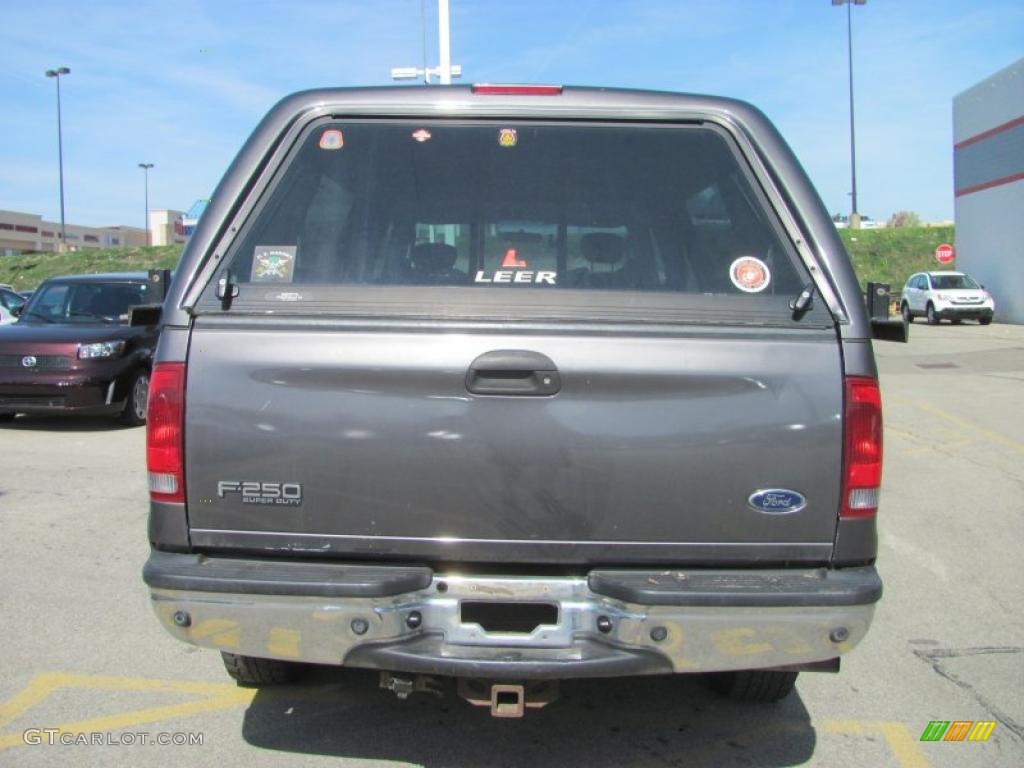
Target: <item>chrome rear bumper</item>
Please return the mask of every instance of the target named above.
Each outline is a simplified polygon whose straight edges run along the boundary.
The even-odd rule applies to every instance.
[[[204,580],[195,574],[214,560],[155,552],[146,569],[154,610],[165,627],[178,639],[201,646],[250,656],[428,674],[513,679],[537,679],[717,671],[802,665],[833,659],[855,647],[867,631],[882,586],[874,569],[711,572],[693,570],[652,573],[644,578],[635,571],[594,572],[588,577],[540,577],[460,576],[431,573],[428,569],[340,566],[335,581],[322,580],[332,567],[309,564],[306,593],[294,565],[285,582],[273,582],[273,562],[263,572],[251,571],[260,586],[251,591],[251,581],[236,581],[236,592],[227,579]],[[517,605],[541,603],[556,608],[554,622],[540,624],[528,632],[487,631],[481,624],[465,621],[461,607],[467,601],[499,604],[514,611]],[[360,596],[346,594],[346,579],[354,574]],[[396,594],[379,594],[408,587],[411,579],[419,586]],[[391,586],[373,587],[377,575]],[[237,573],[237,563],[254,561],[227,561]],[[648,602],[632,602],[633,595]]]

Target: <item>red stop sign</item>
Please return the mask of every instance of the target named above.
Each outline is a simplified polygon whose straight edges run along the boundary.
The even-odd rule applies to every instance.
[[[935,259],[941,264],[949,264],[953,262],[955,257],[955,252],[953,246],[946,244],[940,244],[935,250]]]

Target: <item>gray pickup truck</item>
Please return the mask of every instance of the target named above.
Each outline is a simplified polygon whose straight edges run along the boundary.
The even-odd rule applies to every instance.
[[[854,270],[825,209],[791,150],[759,110],[736,100],[669,93],[552,86],[480,86],[334,89],[300,92],[281,101],[259,125],[225,175],[183,255],[166,303],[149,396],[148,449],[151,555],[143,571],[157,617],[179,640],[222,651],[229,674],[244,685],[277,684],[309,663],[379,669],[383,686],[403,696],[453,677],[462,696],[502,717],[551,701],[558,679],[703,672],[724,694],[771,701],[789,694],[799,671],[830,671],[865,636],[882,589],[874,564],[883,431],[872,336]]]

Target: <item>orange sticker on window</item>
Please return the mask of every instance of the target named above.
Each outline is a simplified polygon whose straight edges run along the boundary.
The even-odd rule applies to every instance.
[[[733,284],[741,291],[751,293],[757,293],[763,291],[770,283],[770,271],[766,263],[754,257],[741,257],[733,262],[730,267],[730,278]]]
[[[524,268],[528,266],[528,262],[524,259],[520,259],[517,255],[516,249],[510,247],[507,251],[503,259],[501,266],[502,269],[516,268]]]

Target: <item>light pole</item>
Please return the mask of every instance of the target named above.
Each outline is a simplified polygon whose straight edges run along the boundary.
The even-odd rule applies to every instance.
[[[63,178],[62,141],[61,109],[60,92],[60,76],[70,74],[70,69],[67,67],[60,67],[56,69],[47,70],[44,75],[49,78],[55,78],[57,89],[58,135],[59,161],[60,212],[61,220],[61,242],[58,250],[66,250],[65,212]]]
[[[149,169],[153,168],[155,164],[149,163],[138,163],[138,167],[144,170],[144,180],[145,212],[145,218],[146,244],[148,247],[150,244],[150,230],[148,216],[148,173]]]
[[[439,26],[439,70],[440,85],[450,85],[452,76],[450,42],[450,28],[449,5],[448,0],[438,0]]]
[[[856,162],[854,116],[853,68],[852,47],[852,5],[865,5],[868,0],[831,0],[833,6],[847,5],[848,45],[849,89],[850,123],[851,182],[851,212],[849,226],[853,228],[860,228],[860,215],[858,211],[856,175]]]
[[[451,84],[452,77],[462,77],[461,65],[451,65],[450,44],[450,29],[449,4],[448,0],[438,0],[439,67],[427,68],[425,60],[423,69],[412,67],[397,67],[391,69],[391,77],[396,80],[403,79],[416,79],[423,76],[425,84],[430,84],[430,75],[438,75],[440,84],[445,85]]]

